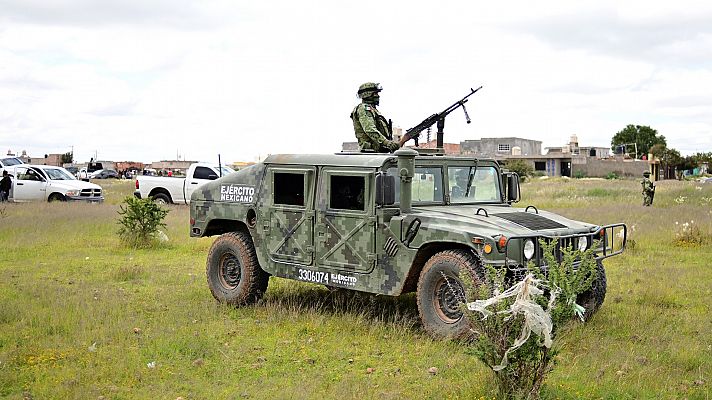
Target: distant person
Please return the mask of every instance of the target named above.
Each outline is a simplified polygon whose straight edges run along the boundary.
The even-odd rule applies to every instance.
[[[655,187],[650,179],[650,172],[647,171],[643,173],[643,180],[641,181],[643,198],[643,206],[651,206],[653,202]]]
[[[173,175],[172,171],[170,169],[167,173],[168,178],[169,177],[172,177]]]
[[[3,170],[2,177],[0,181],[0,202],[8,201],[9,197],[9,194],[11,186],[11,179],[9,174],[7,170]]]
[[[382,89],[379,83],[368,82],[361,85],[358,90],[357,95],[363,101],[355,107],[350,115],[352,120],[356,137],[358,141],[360,151],[365,152],[380,152],[391,153],[395,151],[400,147],[398,142],[392,140],[392,126],[376,108],[380,102],[380,97],[379,93]]]

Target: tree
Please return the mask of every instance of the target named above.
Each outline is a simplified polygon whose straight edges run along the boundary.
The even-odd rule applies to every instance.
[[[664,178],[669,179],[673,179],[677,178],[677,167],[683,163],[684,159],[677,150],[670,148],[664,148],[662,152],[658,155],[656,155],[660,160],[664,172],[663,174]]]
[[[706,163],[711,164],[712,162],[712,152],[701,153],[699,152],[691,156],[695,161],[697,165],[695,166],[698,166],[703,163]]]
[[[61,161],[63,164],[68,163],[73,163],[73,152],[68,152],[61,155]]]
[[[619,146],[624,146],[627,148],[626,152],[630,154],[633,144],[637,145],[637,151],[636,158],[640,157],[648,154],[650,150],[654,145],[659,144],[666,146],[666,140],[663,135],[659,135],[657,131],[648,126],[635,125],[629,124],[622,130],[616,133],[612,139],[611,144],[611,148],[615,153]]]
[[[531,176],[533,172],[533,168],[527,161],[519,159],[513,159],[504,161],[504,166],[509,170],[517,173],[522,179],[526,179],[527,177]]]

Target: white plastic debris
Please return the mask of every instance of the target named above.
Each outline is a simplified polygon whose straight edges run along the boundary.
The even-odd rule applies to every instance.
[[[543,345],[549,349],[552,344],[552,335],[553,325],[550,314],[559,290],[552,291],[546,311],[534,301],[533,296],[541,295],[545,292],[538,286],[543,282],[529,273],[522,281],[514,285],[505,291],[486,300],[477,300],[466,305],[469,310],[479,312],[486,318],[494,313],[486,308],[501,302],[508,297],[517,297],[509,308],[501,311],[496,314],[509,314],[511,319],[518,314],[522,314],[524,318],[523,328],[519,337],[505,353],[500,364],[492,367],[494,371],[500,371],[508,365],[508,354],[520,347],[527,341],[532,333],[543,338]]]
[[[156,366],[156,362],[154,361],[152,361],[146,364],[149,369],[154,369]]]
[[[161,230],[158,230],[156,233],[156,238],[161,242],[168,242],[169,240],[169,238],[166,233]]]

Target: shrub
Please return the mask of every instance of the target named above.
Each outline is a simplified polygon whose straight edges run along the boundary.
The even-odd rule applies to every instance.
[[[678,247],[701,246],[704,242],[705,238],[700,228],[692,220],[689,222],[684,222],[682,225],[675,221],[676,229],[674,242]]]
[[[573,177],[579,179],[584,178],[587,176],[585,172],[580,170],[578,170],[574,172]]]
[[[537,399],[547,374],[553,369],[559,336],[562,329],[572,322],[577,314],[582,317],[583,309],[575,303],[577,296],[590,288],[596,276],[596,262],[590,249],[583,252],[571,249],[562,249],[563,256],[559,263],[554,255],[555,241],[548,244],[542,241],[541,245],[544,252],[544,257],[549,266],[548,277],[530,263],[529,268],[530,272],[521,282],[506,288],[506,270],[488,266],[486,270],[483,284],[476,286],[473,280],[464,279],[468,299],[478,298],[488,300],[475,300],[462,307],[478,337],[469,350],[493,370],[498,392],[497,398],[508,399]],[[581,260],[578,266],[574,269],[574,261]]]
[[[517,173],[523,179],[532,175],[533,171],[533,167],[524,160],[517,159],[513,160],[506,160],[503,165],[509,170]]]
[[[118,212],[121,217],[118,222],[121,226],[118,231],[120,239],[126,244],[132,247],[151,247],[158,242],[159,228],[167,226],[163,221],[169,211],[162,208],[150,199],[139,199],[132,197],[126,197]]]
[[[614,180],[619,179],[619,177],[617,173],[615,172],[609,172],[606,176],[605,178],[610,180]]]

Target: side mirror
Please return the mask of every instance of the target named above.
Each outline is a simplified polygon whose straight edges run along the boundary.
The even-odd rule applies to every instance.
[[[375,192],[376,198],[376,205],[382,206],[393,205],[395,202],[395,177],[381,173],[376,175],[376,188]]]
[[[520,199],[520,183],[518,174],[514,172],[510,172],[505,175],[507,179],[507,202],[511,203],[514,202],[518,202]]]

